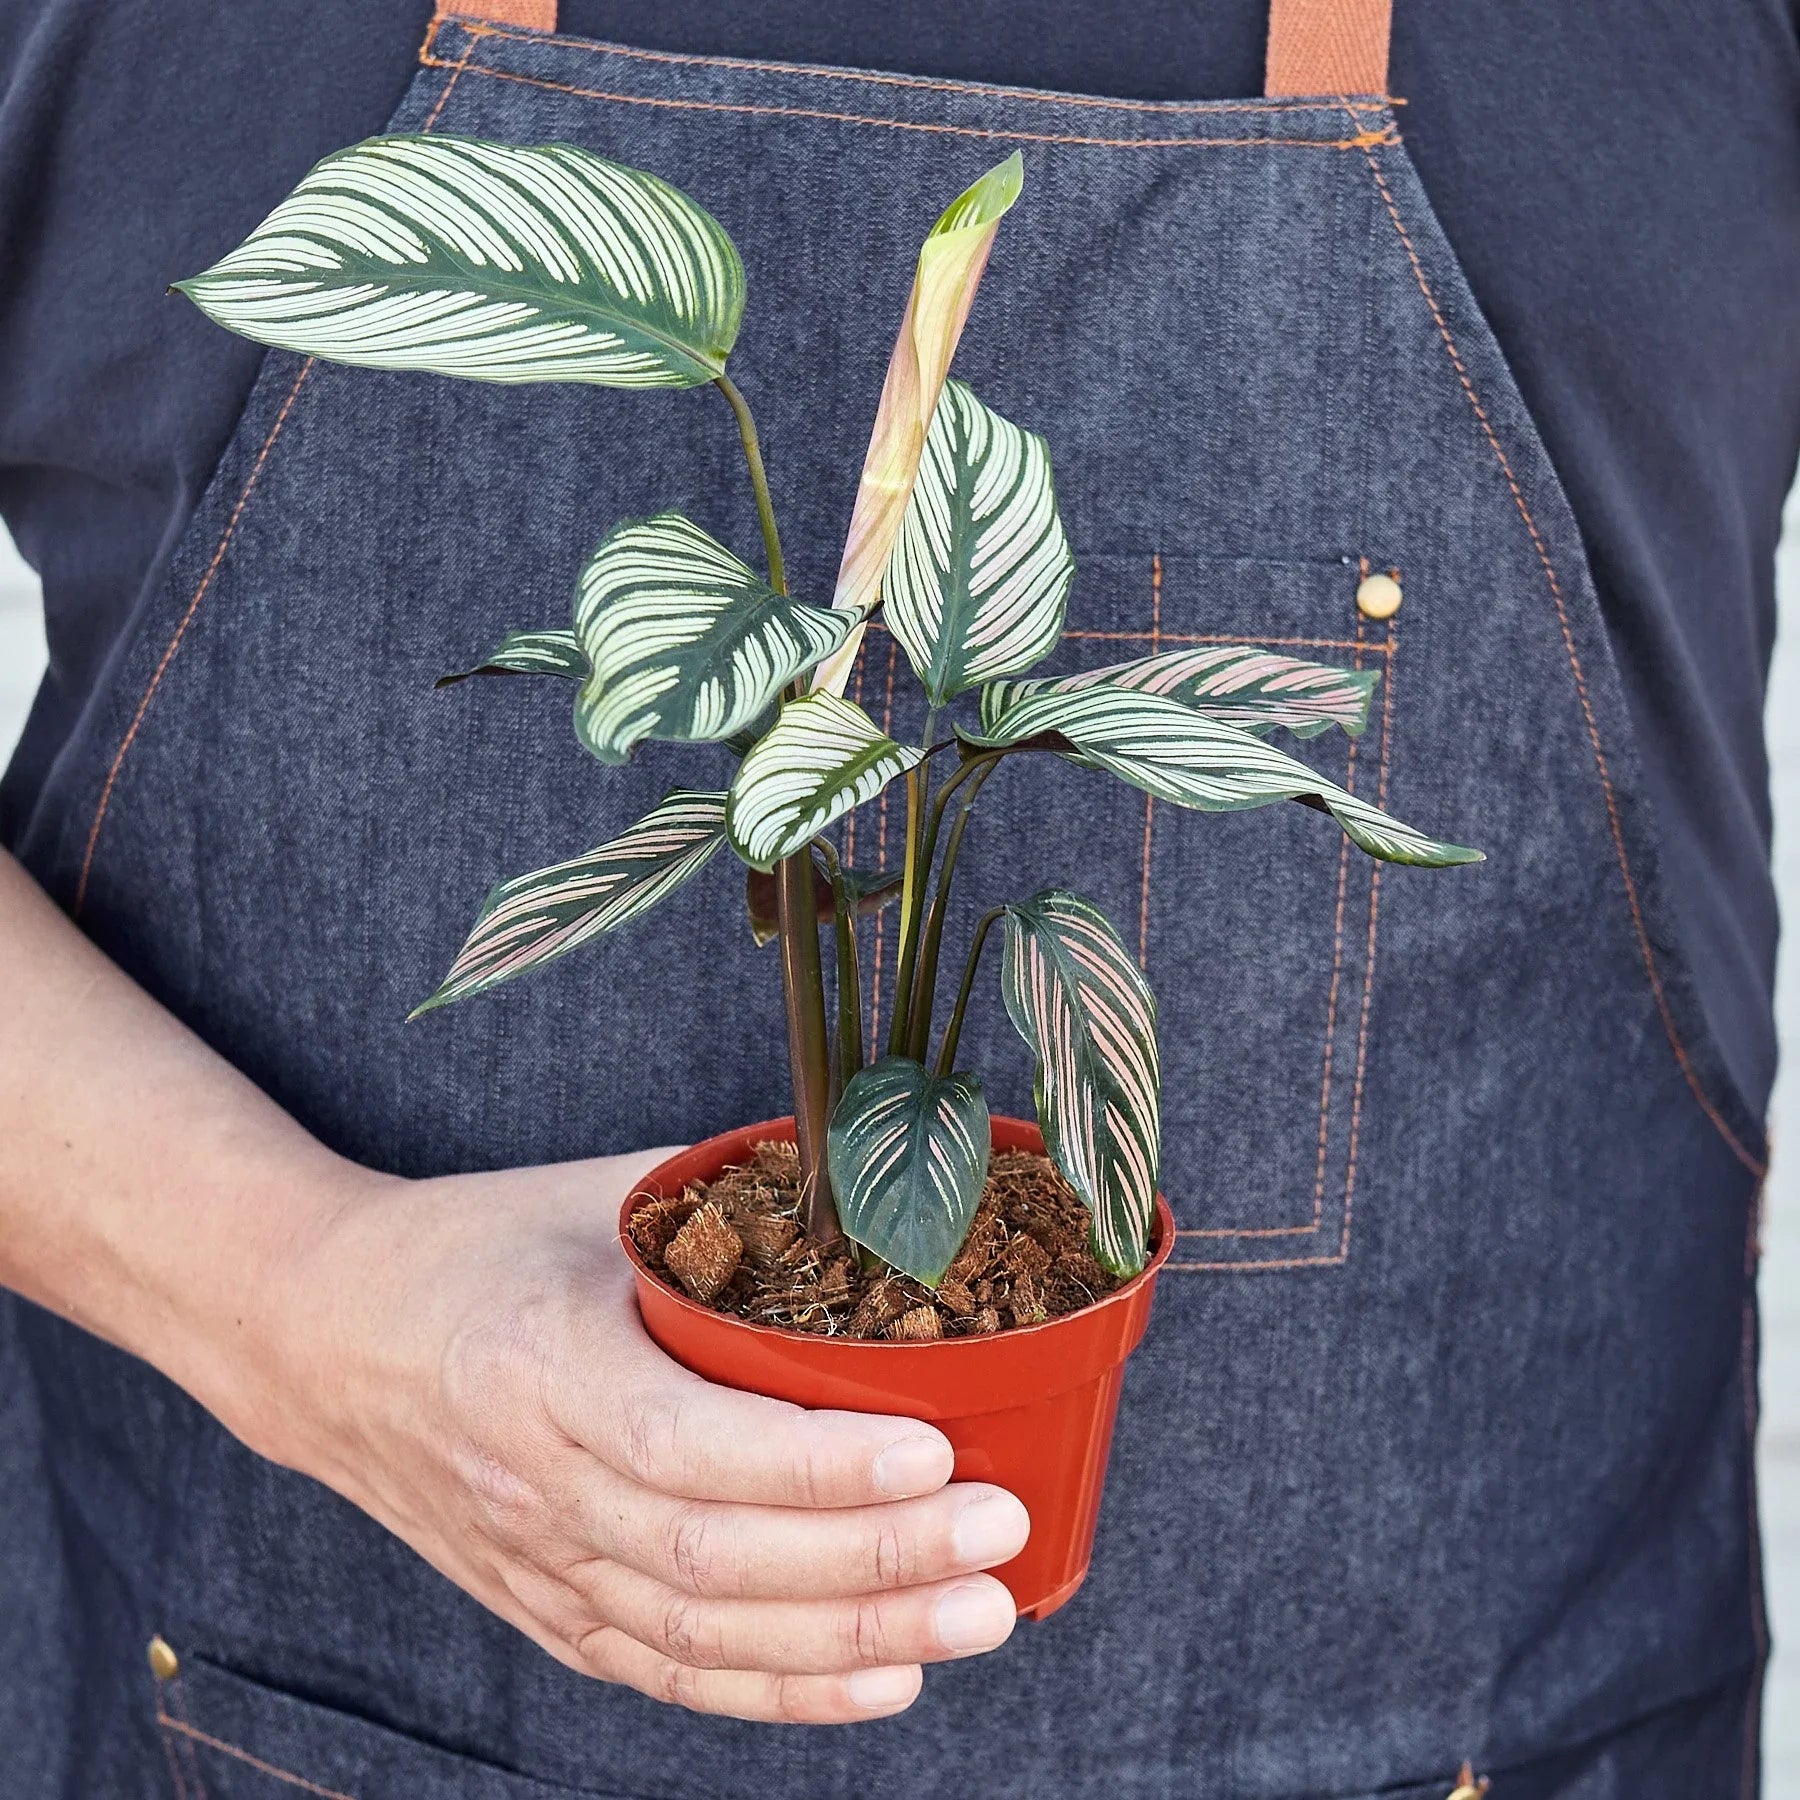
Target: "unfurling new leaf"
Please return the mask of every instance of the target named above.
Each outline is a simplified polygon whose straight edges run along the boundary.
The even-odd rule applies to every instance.
[[[912,489],[933,414],[1001,221],[1018,197],[1023,183],[1023,161],[1016,151],[961,193],[936,221],[921,247],[909,300],[889,362],[847,534],[833,605],[865,614],[874,606]],[[818,669],[814,685],[842,694],[862,635],[860,626],[844,647]]]
[[[979,1203],[990,1156],[990,1119],[979,1081],[962,1073],[939,1078],[913,1060],[891,1055],[859,1071],[849,1083],[833,1115],[828,1136],[828,1166],[844,1233],[886,1262],[928,1286],[936,1286],[961,1247]]]

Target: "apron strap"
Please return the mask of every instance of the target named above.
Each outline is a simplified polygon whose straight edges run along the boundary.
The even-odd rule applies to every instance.
[[[557,0],[437,0],[437,17],[457,17],[498,25],[508,25],[546,32],[554,32],[557,27]]]
[[[1391,0],[1271,0],[1265,88],[1266,96],[1383,95],[1387,94]]]

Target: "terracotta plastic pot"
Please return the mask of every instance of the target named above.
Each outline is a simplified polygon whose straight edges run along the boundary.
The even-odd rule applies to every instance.
[[[636,1272],[639,1306],[650,1336],[682,1365],[715,1382],[807,1406],[906,1415],[935,1423],[954,1446],[956,1478],[996,1483],[1017,1495],[1031,1514],[1031,1536],[1019,1556],[996,1570],[1024,1617],[1043,1619],[1074,1596],[1089,1566],[1124,1366],[1145,1331],[1158,1272],[1175,1242],[1173,1220],[1165,1201],[1158,1197],[1153,1252],[1144,1272],[1084,1310],[1029,1327],[925,1343],[853,1340],[756,1325],[703,1307],[654,1276],[636,1253],[627,1226],[643,1194],[670,1195],[748,1158],[754,1143],[794,1138],[792,1118],[734,1130],[696,1145],[651,1171],[620,1212],[620,1235]],[[995,1117],[991,1133],[996,1150],[1044,1150],[1036,1125]]]

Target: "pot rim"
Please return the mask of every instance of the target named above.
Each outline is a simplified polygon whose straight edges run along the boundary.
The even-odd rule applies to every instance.
[[[1160,1188],[1155,1197],[1153,1245],[1145,1267],[1111,1292],[1074,1311],[1027,1326],[1014,1326],[996,1334],[922,1341],[848,1338],[753,1322],[703,1305],[650,1269],[629,1234],[629,1221],[640,1199],[657,1197],[647,1185],[655,1169],[626,1196],[619,1214],[618,1238],[636,1278],[654,1283],[657,1291],[694,1319],[760,1336],[858,1352],[891,1350],[938,1354],[988,1345],[1000,1339],[1014,1342],[1090,1319],[1116,1303],[1126,1301],[1155,1278],[1173,1250],[1176,1233],[1172,1212]],[[676,1155],[684,1156],[755,1133],[792,1137],[794,1121],[791,1115],[734,1129],[700,1141]],[[997,1114],[991,1123],[1020,1127],[1038,1140],[1038,1154],[1046,1154],[1038,1124]],[[678,1159],[670,1156],[659,1169]]]

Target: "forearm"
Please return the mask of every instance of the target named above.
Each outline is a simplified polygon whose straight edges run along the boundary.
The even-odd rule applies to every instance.
[[[6,992],[0,1046],[0,1282],[154,1364],[233,1424],[249,1404],[265,1349],[259,1329],[274,1271],[291,1264],[294,1245],[313,1234],[360,1179],[360,1171],[333,1155],[116,968],[56,909],[14,861],[0,853],[0,963]]]

